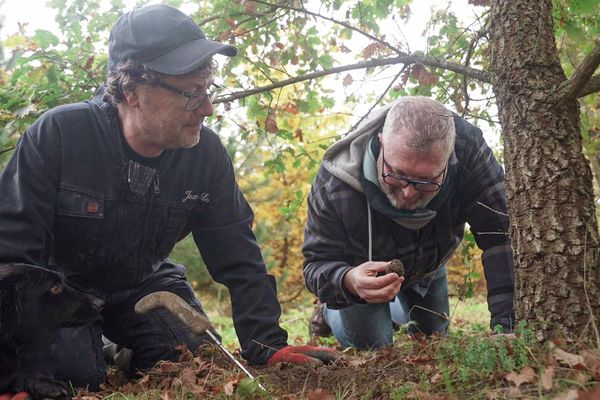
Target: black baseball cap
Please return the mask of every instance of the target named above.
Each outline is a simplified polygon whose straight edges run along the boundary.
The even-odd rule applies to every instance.
[[[148,68],[161,73],[173,75],[183,75],[193,71],[205,63],[216,53],[231,57],[237,54],[237,47],[209,40],[192,18],[172,6],[161,4],[156,4],[137,8],[122,15],[112,28],[109,39],[109,72],[114,71],[117,63],[129,59],[136,61]]]

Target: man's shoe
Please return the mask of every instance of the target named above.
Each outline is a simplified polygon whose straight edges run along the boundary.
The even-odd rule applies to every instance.
[[[309,321],[309,335],[311,338],[318,337],[328,337],[332,335],[331,329],[325,320],[323,314],[325,304],[317,300],[312,314]]]

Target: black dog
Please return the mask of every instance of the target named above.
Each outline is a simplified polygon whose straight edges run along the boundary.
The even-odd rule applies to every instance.
[[[103,305],[103,301],[69,285],[60,274],[43,268],[25,264],[0,264],[0,393],[27,391],[34,399],[43,398],[68,398],[66,387],[63,383],[55,381],[51,375],[25,367],[22,362],[28,350],[34,346],[43,345],[54,331],[61,327],[80,326],[100,319],[100,311]]]

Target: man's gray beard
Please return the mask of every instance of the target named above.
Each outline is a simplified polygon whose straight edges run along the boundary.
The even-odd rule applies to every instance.
[[[436,194],[435,192],[429,193],[424,195],[410,207],[406,207],[406,200],[401,190],[396,191],[392,189],[384,182],[379,182],[382,190],[392,205],[393,206],[398,209],[413,210],[426,207]],[[397,198],[401,195],[401,199]]]

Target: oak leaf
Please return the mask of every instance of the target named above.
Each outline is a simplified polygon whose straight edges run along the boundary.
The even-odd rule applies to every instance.
[[[379,44],[377,43],[370,43],[363,51],[363,56],[365,59],[369,59],[378,52],[379,48]]]
[[[555,348],[553,351],[553,354],[556,360],[563,364],[576,369],[583,369],[583,357],[575,354],[569,353],[559,348]]]
[[[353,79],[351,75],[351,74],[348,73],[343,79],[343,86],[348,86],[352,84],[353,83]]]
[[[553,388],[554,384],[553,380],[554,380],[555,369],[554,365],[549,367],[545,368],[542,374],[541,379],[542,386],[544,390],[549,391]]]
[[[582,352],[582,356],[584,360],[584,364],[586,368],[594,378],[596,381],[600,381],[600,352],[596,351],[591,351],[587,350]]]
[[[160,399],[163,400],[172,400],[173,398],[172,393],[166,390],[161,394]]]
[[[224,384],[223,389],[223,393],[227,396],[233,396],[235,392],[235,390],[240,381],[240,379],[236,377],[236,378],[230,380],[226,383]]]
[[[596,400],[600,398],[600,384],[596,384],[591,388],[583,392],[580,392],[577,400]]]
[[[423,65],[419,64],[415,64],[412,68],[411,72],[411,76],[416,79],[421,86],[431,86],[435,84],[438,80],[437,76],[426,69]]]
[[[278,129],[277,123],[275,119],[274,113],[269,113],[265,121],[265,130],[270,133],[275,133],[279,130]]]
[[[571,389],[566,392],[558,396],[553,398],[553,400],[576,400],[579,398],[578,391],[575,389]]]
[[[517,387],[524,383],[531,383],[535,382],[536,378],[536,373],[531,367],[527,366],[522,369],[520,373],[513,372],[509,373],[506,377],[507,381],[512,382]]]

